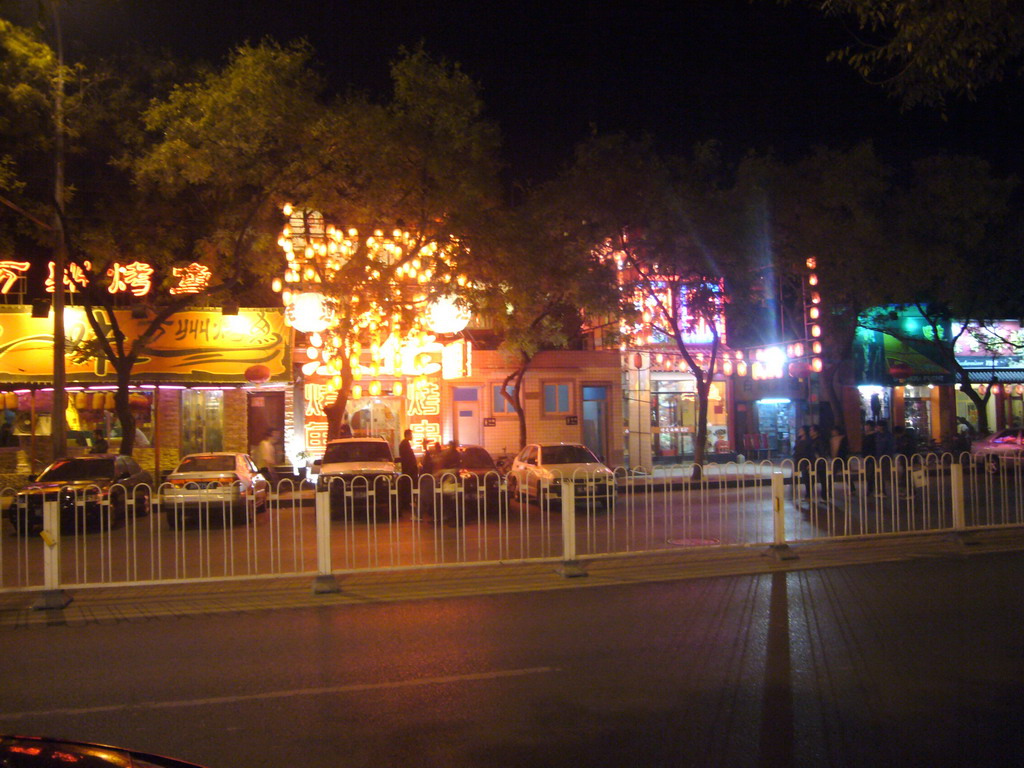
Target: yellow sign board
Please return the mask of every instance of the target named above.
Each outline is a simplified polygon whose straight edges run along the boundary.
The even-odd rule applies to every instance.
[[[218,309],[205,310],[197,309],[177,313],[166,320],[140,355],[133,369],[133,381],[152,382],[205,382],[288,381],[290,377],[289,329],[285,326],[283,308],[241,309],[237,315],[225,315]],[[31,318],[28,307],[0,307],[0,382],[42,382],[51,379],[53,370],[53,318]],[[68,382],[115,381],[113,368],[99,350],[97,338],[81,307],[69,307],[65,309],[66,373]],[[115,310],[115,318],[129,346],[148,326],[151,320],[133,318],[130,310]],[[110,339],[114,338],[107,313],[99,312],[100,324]]]

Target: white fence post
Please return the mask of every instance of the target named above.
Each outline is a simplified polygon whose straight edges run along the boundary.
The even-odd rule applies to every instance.
[[[965,499],[964,488],[963,465],[958,462],[950,464],[950,482],[952,501],[952,511],[953,527],[954,531],[961,533],[965,531],[966,526],[965,513]]]
[[[321,489],[318,487],[315,493],[315,514],[317,561],[317,575],[314,580],[313,589],[314,594],[324,594],[340,592],[340,586],[332,571],[330,524],[330,486]]]
[[[71,602],[71,598],[60,586],[61,556],[60,505],[59,497],[61,492],[59,491],[54,500],[45,499],[43,503],[43,530],[39,533],[45,544],[43,552],[44,580],[44,589],[37,602],[33,605],[33,609],[62,609]]]
[[[785,504],[784,475],[781,470],[775,469],[771,475],[772,519],[773,523],[773,542],[769,549],[780,560],[796,559],[796,554],[791,550],[786,542],[785,523]],[[795,487],[799,480],[795,471],[792,479]]]
[[[587,576],[587,574],[577,559],[576,548],[575,488],[574,478],[562,478],[561,485],[561,508],[563,551],[562,562],[557,572],[566,578]]]

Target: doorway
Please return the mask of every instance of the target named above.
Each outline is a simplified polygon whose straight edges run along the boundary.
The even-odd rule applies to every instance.
[[[583,443],[603,462],[607,460],[608,410],[608,386],[582,386],[583,400]]]
[[[455,437],[461,445],[481,445],[479,401],[479,387],[453,387],[453,403],[456,417],[455,428]]]

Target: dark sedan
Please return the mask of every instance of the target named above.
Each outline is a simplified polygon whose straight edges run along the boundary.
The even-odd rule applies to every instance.
[[[151,474],[145,470],[130,456],[107,454],[58,459],[19,492],[7,512],[8,519],[19,534],[35,534],[43,529],[43,501],[60,501],[60,529],[65,535],[87,530],[112,527],[122,524],[129,513],[137,517],[148,514],[153,480]]]
[[[497,512],[499,500],[500,473],[493,459],[487,450],[478,445],[462,445],[457,448],[457,465],[438,468],[433,473],[436,482],[440,487],[446,510],[454,508],[461,498],[466,509]]]

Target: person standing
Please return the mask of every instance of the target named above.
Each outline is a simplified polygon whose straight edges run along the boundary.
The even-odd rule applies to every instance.
[[[95,454],[106,454],[109,450],[108,443],[103,429],[98,428],[93,431],[94,436],[92,446],[90,453]]]
[[[809,431],[811,443],[812,459],[817,485],[816,496],[823,499],[827,498],[827,483],[830,454],[828,445],[818,425],[811,425]]]
[[[793,453],[795,471],[804,487],[806,499],[811,499],[811,473],[813,468],[814,456],[813,444],[807,426],[801,426],[797,430]]]
[[[419,468],[411,441],[413,436],[413,431],[407,428],[404,432],[404,438],[399,445],[399,457],[401,472],[405,477],[399,478],[400,510],[405,511],[410,511],[414,520],[419,519],[418,511],[412,509],[412,490],[418,480]]]
[[[875,482],[878,465],[875,456],[876,433],[875,428],[875,422],[872,420],[867,420],[865,425],[861,451],[864,459],[864,466],[866,487],[869,494],[873,494],[875,490]]]

